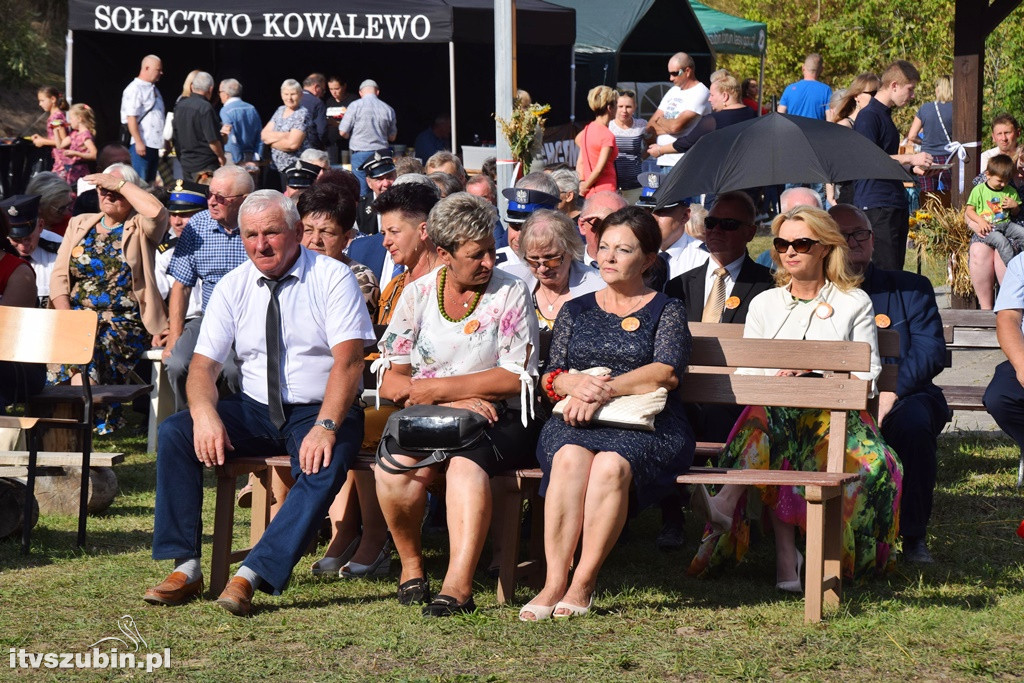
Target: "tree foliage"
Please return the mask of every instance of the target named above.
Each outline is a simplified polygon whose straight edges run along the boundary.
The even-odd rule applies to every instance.
[[[710,0],[709,4],[723,11],[766,23],[768,36],[764,94],[766,102],[772,96],[779,97],[787,84],[801,78],[800,67],[806,54],[819,51],[824,61],[823,79],[835,89],[846,87],[857,74],[868,71],[879,74],[895,59],[906,59],[918,66],[922,76],[916,103],[894,113],[897,124],[905,132],[918,104],[931,99],[935,81],[940,75],[952,74],[954,5],[948,0]],[[987,40],[983,102],[985,126],[997,112],[1008,111],[1020,117],[1024,100],[1024,62],[1019,58],[1024,52],[1024,8],[1017,8]],[[757,76],[758,60],[751,57],[719,55],[719,66],[728,68],[743,78]]]
[[[46,44],[44,38],[33,28],[32,23],[37,17],[34,7],[20,0],[0,0],[0,77],[0,83],[12,84],[26,81],[36,74],[46,55]]]

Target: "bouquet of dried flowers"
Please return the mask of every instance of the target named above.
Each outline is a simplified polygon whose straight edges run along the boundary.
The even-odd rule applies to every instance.
[[[533,159],[532,150],[537,135],[543,136],[545,116],[550,110],[550,105],[536,103],[523,107],[515,98],[511,115],[508,120],[495,116],[509,145],[513,159],[521,163],[524,175],[530,172],[530,167]]]
[[[936,196],[928,192],[923,207],[910,217],[910,239],[914,242],[922,261],[940,261],[946,263],[952,295],[968,298],[974,295],[974,289],[970,278],[968,262],[970,240],[974,232],[967,226],[963,209],[944,207]]]

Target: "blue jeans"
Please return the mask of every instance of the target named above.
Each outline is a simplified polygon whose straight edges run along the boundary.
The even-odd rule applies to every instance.
[[[267,407],[241,393],[218,402],[217,409],[235,450],[225,453],[227,459],[246,456],[274,456],[286,451],[291,457],[291,473],[296,481],[279,512],[243,563],[263,579],[262,589],[277,596],[287,586],[292,570],[302,556],[346,478],[349,465],[357,455],[363,437],[363,410],[355,406],[351,407],[339,428],[330,464],[311,476],[300,471],[298,457],[301,443],[317,419],[321,404],[285,405],[286,422],[279,431],[270,422]],[[182,411],[171,416],[159,426],[154,536],[152,554],[154,560],[196,557],[200,556],[202,533],[203,465],[196,459],[193,443],[193,423],[189,411]]]
[[[383,148],[383,149],[367,151],[352,151],[350,160],[353,174],[355,174],[360,184],[360,196],[365,195],[368,190],[365,173],[358,168],[369,159],[377,152],[383,155],[392,155],[391,148]]]
[[[139,156],[134,145],[129,147],[132,168],[139,174],[139,176],[148,183],[152,183],[156,177],[159,160],[159,149],[146,147],[146,153],[145,157]]]

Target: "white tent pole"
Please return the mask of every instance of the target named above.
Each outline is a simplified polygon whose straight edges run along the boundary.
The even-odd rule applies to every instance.
[[[66,38],[65,76],[65,98],[69,104],[73,102],[72,93],[72,88],[73,82],[72,78],[73,40],[73,31],[68,30]]]
[[[511,37],[513,33],[512,28],[513,15],[512,10],[512,0],[495,0],[494,7],[495,85],[495,115],[505,118],[510,116],[512,109],[513,86]],[[511,159],[511,152],[509,146],[502,133],[500,124],[495,120],[496,155],[498,160]]]
[[[571,54],[570,79],[570,124],[575,123],[575,108],[576,104],[575,100],[576,88],[576,69],[575,50],[573,46],[573,50]]]
[[[455,45],[453,41],[449,41],[449,66],[450,88],[450,127],[452,147],[452,152],[458,155],[457,136],[456,113],[456,87],[455,64]]]
[[[763,89],[765,66],[765,52],[762,51],[760,59],[759,85],[758,108],[758,116],[761,116],[763,111],[763,102],[764,96]]]

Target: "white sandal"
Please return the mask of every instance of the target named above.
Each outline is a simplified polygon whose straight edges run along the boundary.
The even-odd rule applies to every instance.
[[[554,611],[561,610],[567,610],[568,614],[553,614],[552,618],[556,620],[565,619],[572,617],[579,617],[587,615],[593,605],[594,599],[593,592],[586,607],[584,607],[561,601],[554,606]]]
[[[547,606],[528,603],[519,611],[519,620],[525,622],[533,622],[551,619],[553,613],[557,605]],[[534,618],[530,619],[523,617],[527,613],[533,614]]]

